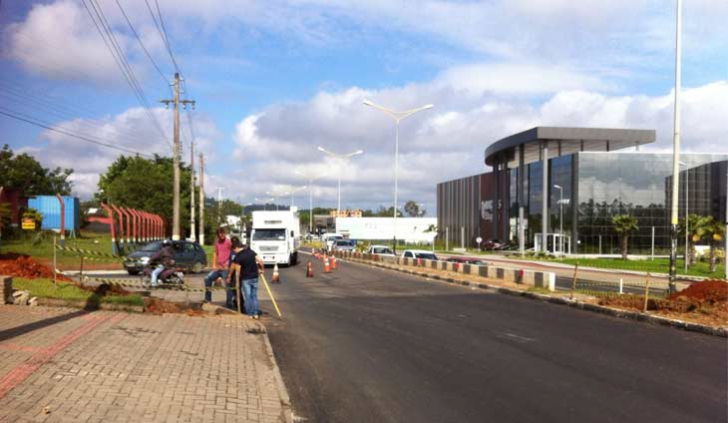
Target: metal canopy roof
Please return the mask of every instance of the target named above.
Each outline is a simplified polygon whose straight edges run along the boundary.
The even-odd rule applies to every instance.
[[[655,142],[656,135],[655,130],[628,129],[588,128],[558,127],[537,127],[509,136],[493,143],[485,151],[485,164],[491,166],[499,159],[499,161],[518,162],[518,147],[524,145],[524,164],[535,162],[540,160],[541,143],[546,142],[549,149],[549,157],[555,157],[571,154],[581,151],[612,151]]]

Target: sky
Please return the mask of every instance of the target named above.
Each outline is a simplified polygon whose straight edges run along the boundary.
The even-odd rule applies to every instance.
[[[173,113],[158,101],[171,98],[170,82],[177,67],[182,76],[183,98],[196,100],[196,108],[181,111],[182,161],[189,163],[191,141],[205,156],[205,191],[246,204],[277,196],[279,204],[289,204],[292,189],[296,205],[307,209],[310,184],[315,206],[337,207],[337,178],[341,177],[341,208],[391,207],[394,193],[395,123],[389,116],[363,104],[364,98],[398,111],[435,105],[401,121],[399,135],[399,200],[416,200],[431,216],[435,214],[436,183],[487,171],[482,152],[494,141],[539,125],[655,129],[658,141],[648,149],[670,151],[673,134],[676,2],[668,0],[452,0],[365,0],[361,1],[317,0],[57,0],[39,1],[7,0],[0,2],[0,143],[35,156],[43,165],[73,168],[74,194],[86,199],[96,191],[98,178],[120,154],[172,155]],[[682,109],[681,136],[684,152],[728,152],[728,2],[720,0],[685,0],[683,7]],[[336,153],[365,152],[343,163],[320,152],[318,146]]]

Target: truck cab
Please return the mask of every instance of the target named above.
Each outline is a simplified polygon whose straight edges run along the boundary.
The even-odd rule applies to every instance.
[[[261,258],[266,265],[272,265],[276,264],[290,266],[295,265],[298,261],[298,251],[300,244],[300,221],[296,209],[288,211],[254,211],[250,241],[250,246]]]

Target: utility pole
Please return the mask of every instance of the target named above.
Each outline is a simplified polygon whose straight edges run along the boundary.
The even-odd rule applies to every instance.
[[[195,217],[195,179],[194,156],[194,140],[190,143],[191,155],[191,192],[190,196],[191,200],[190,209],[190,237],[193,242],[197,240],[196,234]]]
[[[223,222],[222,209],[222,191],[226,188],[224,187],[219,187],[221,186],[217,187],[218,195],[218,220],[219,220],[218,224],[220,224]]]
[[[671,229],[671,244],[669,266],[669,291],[671,294],[677,292],[676,285],[677,239],[678,225],[679,173],[680,151],[680,104],[681,82],[681,42],[682,20],[682,0],[677,0],[676,21],[676,41],[675,64],[675,83],[674,106],[674,127],[673,150],[673,173],[671,199],[671,215],[670,219]]]
[[[200,164],[199,176],[200,183],[199,196],[200,194],[199,203],[199,218],[200,222],[199,229],[199,241],[200,245],[204,245],[205,240],[204,225],[204,158],[201,152],[199,156]]]
[[[180,91],[179,87],[180,77],[179,73],[175,73],[174,88],[174,98],[159,101],[169,107],[170,102],[174,107],[174,129],[173,133],[174,145],[173,157],[174,175],[173,181],[174,185],[173,192],[173,217],[172,240],[180,240],[180,128],[179,107],[181,103],[185,106],[190,103],[194,108],[195,100],[180,100],[179,95]]]

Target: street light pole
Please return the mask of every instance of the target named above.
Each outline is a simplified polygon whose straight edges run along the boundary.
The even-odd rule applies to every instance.
[[[682,20],[682,0],[677,0],[676,23],[676,44],[675,67],[674,121],[673,154],[673,174],[671,198],[671,241],[669,279],[669,291],[671,294],[676,292],[676,270],[677,248],[678,201],[679,177],[680,145],[680,103],[681,81],[681,42]]]
[[[395,146],[395,153],[394,176],[395,183],[394,192],[394,205],[393,216],[394,220],[393,224],[394,228],[394,251],[396,254],[397,236],[396,232],[397,228],[398,191],[398,159],[399,127],[400,121],[418,112],[434,107],[431,103],[424,106],[417,108],[404,111],[396,111],[374,103],[367,99],[363,99],[363,104],[379,110],[394,119],[396,125]]]
[[[363,150],[357,150],[357,151],[345,154],[339,154],[331,152],[319,146],[318,150],[330,156],[338,161],[338,193],[337,214],[337,218],[340,213],[341,205],[341,168],[343,163],[347,162],[352,157],[363,153]]]
[[[565,252],[564,251],[563,240],[563,188],[556,184],[552,186],[560,191],[559,210],[559,221],[560,225],[559,236],[560,234],[559,241],[559,248],[561,253]]]
[[[315,180],[324,176],[328,173],[324,172],[317,175],[308,175],[303,172],[296,170],[295,173],[307,179],[308,180],[309,194],[309,234],[313,234],[313,208],[312,204],[313,183]]]
[[[689,185],[689,168],[687,163],[681,161],[679,164],[685,167],[686,171],[685,180],[685,258],[684,269],[686,275],[689,267],[689,254],[688,250],[689,246]]]

